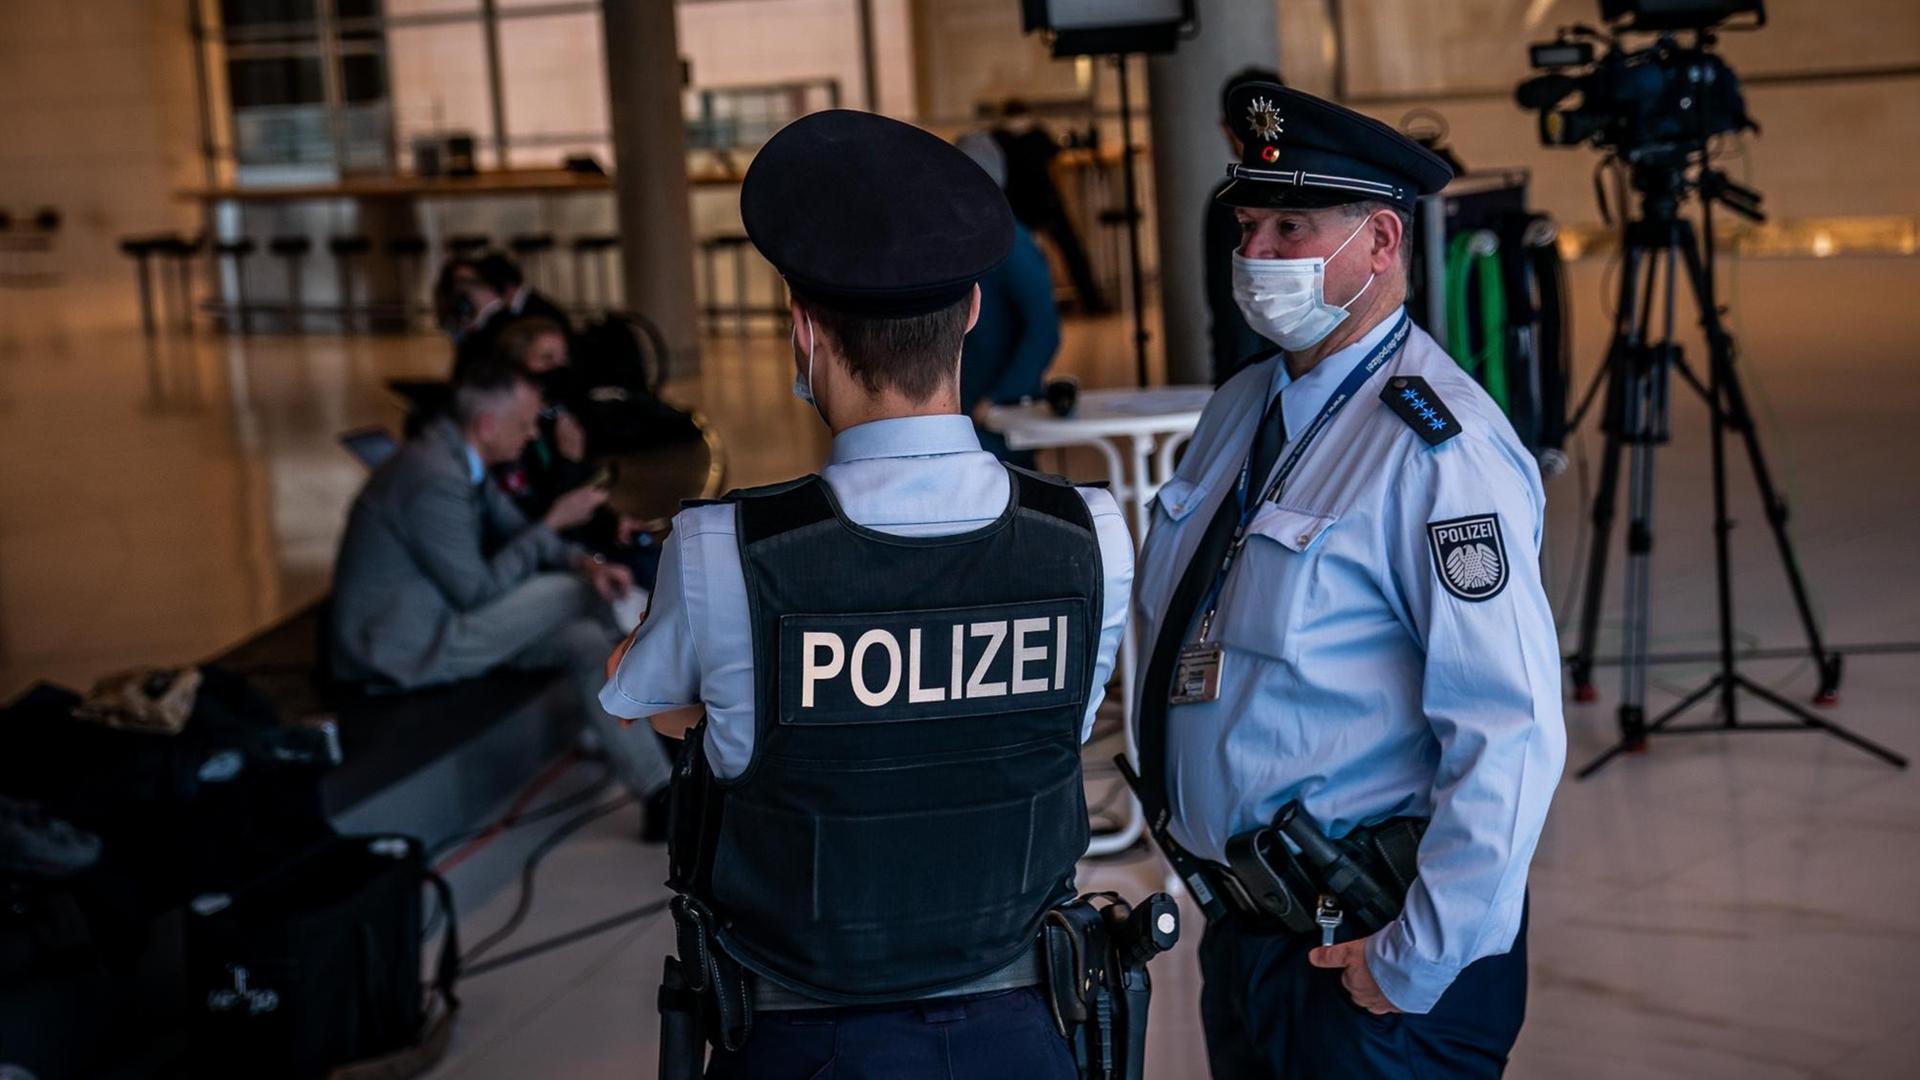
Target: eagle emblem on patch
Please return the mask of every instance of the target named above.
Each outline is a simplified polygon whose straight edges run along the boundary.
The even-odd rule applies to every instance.
[[[1254,97],[1248,105],[1247,120],[1252,134],[1266,143],[1277,139],[1283,130],[1283,121],[1277,104],[1271,100],[1261,97]]]
[[[1437,575],[1448,592],[1463,600],[1474,602],[1486,600],[1498,594],[1508,580],[1508,560],[1497,514],[1484,514],[1428,523],[1429,539]]]

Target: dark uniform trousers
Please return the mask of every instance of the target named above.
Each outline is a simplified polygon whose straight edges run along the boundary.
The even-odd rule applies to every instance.
[[[1423,1080],[1500,1077],[1523,1020],[1526,994],[1525,914],[1511,951],[1477,960],[1464,969],[1429,1013],[1374,1015],[1354,1004],[1341,984],[1341,971],[1313,967],[1307,958],[1318,938],[1249,932],[1232,918],[1208,925],[1200,947],[1203,1022],[1213,1080]]]
[[[896,1005],[771,1012],[755,1015],[751,1034],[740,1052],[715,1051],[707,1067],[707,1080],[1075,1080],[1079,1075],[1066,1040],[1056,1031],[1049,1008],[1038,989],[1026,988],[979,996]]]

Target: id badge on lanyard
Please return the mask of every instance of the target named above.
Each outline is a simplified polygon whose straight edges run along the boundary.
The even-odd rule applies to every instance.
[[[1224,655],[1222,647],[1216,641],[1202,640],[1182,645],[1179,651],[1170,694],[1170,704],[1179,705],[1209,702],[1219,698]]]
[[[1248,528],[1260,504],[1277,499],[1285,483],[1315,439],[1346,403],[1405,341],[1410,324],[1403,312],[1399,322],[1363,361],[1356,365],[1303,435],[1258,500],[1247,502],[1226,556],[1210,590],[1196,640],[1180,646],[1170,689],[1170,705],[1200,704],[1219,699],[1225,658],[1223,646],[1211,636],[1221,591],[1232,566],[1246,542]],[[1243,466],[1239,488],[1243,501],[1250,490],[1249,463]]]

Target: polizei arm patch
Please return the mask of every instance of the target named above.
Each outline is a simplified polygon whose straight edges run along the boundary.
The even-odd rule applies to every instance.
[[[862,724],[947,719],[1083,704],[1088,690],[1088,622],[1085,599],[1072,598],[1011,604],[858,615],[787,614],[779,619],[779,723],[786,725]]]
[[[1503,589],[1508,579],[1508,559],[1497,513],[1484,514],[1429,523],[1428,534],[1436,574],[1448,592],[1463,600],[1474,602],[1490,599]]]

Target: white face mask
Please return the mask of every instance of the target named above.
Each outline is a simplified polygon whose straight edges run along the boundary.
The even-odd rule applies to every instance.
[[[1369,289],[1376,275],[1370,275],[1364,287],[1343,305],[1329,305],[1324,298],[1325,267],[1370,223],[1371,215],[1327,258],[1275,259],[1246,258],[1237,251],[1233,255],[1233,291],[1236,302],[1251,328],[1291,353],[1309,349],[1325,339],[1349,314],[1348,308]]]
[[[796,372],[792,390],[794,396],[819,411],[819,406],[813,395],[811,388],[815,350],[814,330],[809,313],[803,312],[807,330],[807,367],[805,375]],[[794,340],[797,345],[798,324],[793,329]]]

